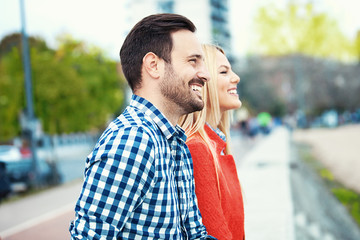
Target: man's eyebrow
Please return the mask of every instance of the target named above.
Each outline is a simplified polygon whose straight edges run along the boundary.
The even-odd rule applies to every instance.
[[[203,60],[203,56],[200,54],[193,54],[187,57],[190,58],[196,58],[201,60],[202,58]]]

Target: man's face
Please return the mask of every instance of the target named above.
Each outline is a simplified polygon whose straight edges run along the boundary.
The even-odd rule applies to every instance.
[[[203,59],[203,52],[200,44],[195,34],[187,30],[182,30],[172,33],[173,47],[171,54],[171,64],[165,63],[165,76],[160,85],[162,94],[169,100],[175,103],[183,114],[185,114],[201,110],[204,105],[202,98],[202,90],[205,82],[209,80],[209,74],[205,66]]]

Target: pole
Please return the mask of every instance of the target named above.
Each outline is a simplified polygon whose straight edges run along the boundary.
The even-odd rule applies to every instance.
[[[298,115],[297,123],[298,127],[303,128],[305,128],[307,125],[306,113],[305,94],[304,86],[305,80],[303,74],[303,60],[301,55],[299,54],[294,54],[294,63],[295,81],[296,87]]]
[[[25,18],[24,1],[20,0],[20,8],[22,40],[22,52],[24,72],[25,83],[26,105],[26,121],[28,122],[27,126],[28,126],[30,146],[32,154],[32,185],[37,187],[38,181],[37,156],[37,148],[35,132],[36,130],[36,121],[34,112],[33,101],[33,96],[31,74],[31,65],[29,51],[28,40],[26,32],[26,28],[25,24],[26,22]]]

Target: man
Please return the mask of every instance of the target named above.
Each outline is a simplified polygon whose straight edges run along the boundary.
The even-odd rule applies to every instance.
[[[81,194],[75,208],[76,216],[69,229],[73,239],[204,239],[209,238],[202,223],[195,194],[191,156],[185,143],[186,137],[183,130],[176,124],[181,115],[202,109],[204,104],[201,95],[202,86],[210,78],[203,61],[203,52],[195,34],[195,27],[191,21],[182,16],[174,14],[159,14],[146,17],[134,26],[126,38],[120,51],[120,57],[124,74],[134,94],[129,105],[122,114],[111,123],[102,135],[86,162],[85,179]]]

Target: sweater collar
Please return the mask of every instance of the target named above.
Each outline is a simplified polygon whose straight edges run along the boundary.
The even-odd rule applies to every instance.
[[[209,124],[205,124],[204,128],[206,132],[210,138],[212,140],[216,142],[216,145],[217,151],[221,152],[225,149],[226,145],[226,142],[209,126],[207,125]]]

